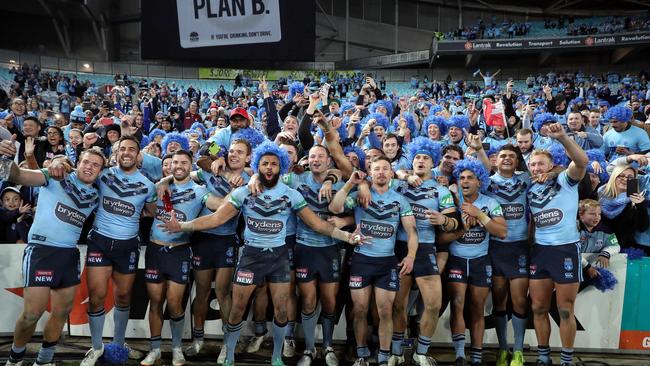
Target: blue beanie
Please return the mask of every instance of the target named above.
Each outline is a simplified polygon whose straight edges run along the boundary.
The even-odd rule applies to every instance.
[[[70,114],[70,122],[73,123],[86,123],[86,116],[81,105],[76,105],[78,106],[75,106],[73,111]]]

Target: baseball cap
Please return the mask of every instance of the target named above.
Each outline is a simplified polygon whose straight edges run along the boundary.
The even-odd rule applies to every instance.
[[[0,194],[0,200],[3,198],[6,193],[10,191],[20,195],[20,191],[18,188],[12,186],[4,188]]]
[[[239,107],[237,107],[230,112],[229,118],[231,118],[231,119],[236,115],[242,116],[243,117],[248,120],[249,119],[249,115],[245,108]]]

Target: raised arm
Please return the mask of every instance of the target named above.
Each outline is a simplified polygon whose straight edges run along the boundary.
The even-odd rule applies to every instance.
[[[567,169],[567,173],[570,178],[575,181],[580,181],[585,175],[587,166],[589,162],[587,155],[581,147],[572,139],[568,137],[563,126],[558,123],[554,123],[547,127],[547,135],[553,138],[562,144],[566,151],[568,157],[572,160]]]
[[[25,169],[20,168],[12,161],[10,175],[8,180],[17,184],[33,187],[38,186],[44,186],[47,182],[48,177],[46,171]]]
[[[217,227],[224,224],[239,213],[239,211],[233,204],[228,201],[224,201],[213,214],[196,218],[196,219],[186,222],[178,222],[174,213],[170,215],[170,220],[164,223],[157,225],[172,233],[182,231],[186,232],[195,231],[202,231]]]
[[[329,211],[335,214],[339,214],[343,212],[345,207],[345,202],[350,192],[354,186],[359,184],[362,180],[362,173],[358,171],[354,171],[349,179],[343,186],[335,195],[328,207]]]

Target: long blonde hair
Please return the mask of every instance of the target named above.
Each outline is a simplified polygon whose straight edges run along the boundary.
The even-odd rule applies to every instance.
[[[630,165],[626,164],[624,165],[616,165],[610,176],[609,180],[603,189],[602,196],[606,198],[616,198],[620,193],[616,187],[616,181],[620,175],[626,170],[630,169],[634,171],[634,175],[636,176],[636,172]]]

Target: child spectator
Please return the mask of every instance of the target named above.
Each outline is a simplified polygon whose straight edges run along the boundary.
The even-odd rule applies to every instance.
[[[613,231],[601,222],[601,208],[598,201],[591,199],[580,200],[579,207],[580,233],[580,246],[582,254],[590,254],[582,258],[582,266],[585,273],[589,278],[595,278],[599,274],[593,266],[598,266],[604,268],[608,267],[611,256],[620,252],[620,247],[616,236]]]
[[[26,243],[29,230],[32,222],[31,205],[23,203],[19,189],[15,187],[8,187],[3,189],[0,195],[0,199],[2,203],[2,207],[0,210],[0,243]]]

